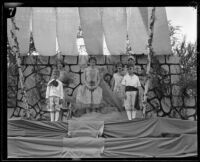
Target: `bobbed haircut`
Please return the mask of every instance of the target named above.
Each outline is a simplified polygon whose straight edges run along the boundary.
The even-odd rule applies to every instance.
[[[89,62],[92,60],[94,60],[96,64],[97,62],[96,57],[92,56],[88,59],[88,63]]]

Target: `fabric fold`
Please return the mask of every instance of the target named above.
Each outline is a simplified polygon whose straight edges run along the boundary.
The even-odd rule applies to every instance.
[[[80,22],[83,33],[84,40],[86,48],[88,55],[103,55],[103,30],[101,20],[101,12],[99,7],[79,7]]]
[[[69,55],[76,56],[78,55],[77,42],[77,38],[78,28],[80,24],[79,14],[78,9],[77,7],[58,7],[56,8],[57,20],[56,22],[57,26],[57,35],[59,50],[60,51],[62,55]]]
[[[103,7],[102,10],[102,22],[105,38],[106,44],[109,51],[111,55],[121,55],[125,53],[126,53],[127,32],[127,25],[126,8],[124,7]]]
[[[40,7],[33,7],[32,10],[32,24],[33,36],[35,47],[39,55],[46,56],[52,56],[56,55],[56,12],[55,8],[51,7],[44,7],[46,8]]]

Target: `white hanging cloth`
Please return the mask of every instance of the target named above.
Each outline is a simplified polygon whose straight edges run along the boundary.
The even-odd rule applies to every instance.
[[[130,42],[131,48],[135,55],[136,54],[147,54],[148,36],[148,8],[146,7],[127,7],[127,21],[128,37]]]
[[[101,15],[100,8],[98,7],[79,7],[80,22],[83,33],[83,36],[86,48],[88,55],[103,55],[103,32],[101,20]]]
[[[35,47],[39,55],[48,56],[52,56],[56,55],[56,12],[55,8],[51,7],[33,7],[32,10],[32,20],[33,40],[34,38]]]
[[[127,30],[127,25],[126,8],[124,7],[103,7],[102,20],[103,27],[104,31],[105,39],[107,47],[111,55],[117,55],[124,54],[126,51]]]
[[[77,7],[58,7],[57,9],[56,7],[57,15],[57,37],[59,49],[62,55],[69,55],[76,56],[78,55],[77,42],[76,43],[78,30],[80,23],[79,12]]]
[[[165,7],[156,7],[155,14],[155,20],[154,29],[153,42],[152,44],[155,55],[170,55],[172,53],[171,48],[170,35],[167,18],[166,14],[166,10]],[[149,19],[150,21],[151,10],[152,12],[152,7],[148,7],[148,11]]]

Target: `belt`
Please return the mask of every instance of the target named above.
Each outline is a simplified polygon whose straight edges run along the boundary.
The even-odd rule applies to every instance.
[[[126,86],[125,88],[125,92],[130,91],[138,91],[138,88],[137,88],[133,86]]]

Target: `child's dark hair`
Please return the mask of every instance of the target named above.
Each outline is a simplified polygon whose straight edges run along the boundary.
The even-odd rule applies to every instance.
[[[109,76],[112,80],[112,75],[108,73],[107,72],[104,76],[104,81],[106,77]]]
[[[52,86],[57,87],[58,85],[58,80],[57,82],[54,78],[54,80],[50,82],[48,86]]]
[[[94,60],[96,64],[97,62],[96,57],[92,56],[88,59],[88,63],[89,62],[92,60]]]
[[[130,63],[128,63],[127,66],[127,68],[134,67],[134,64]]]

